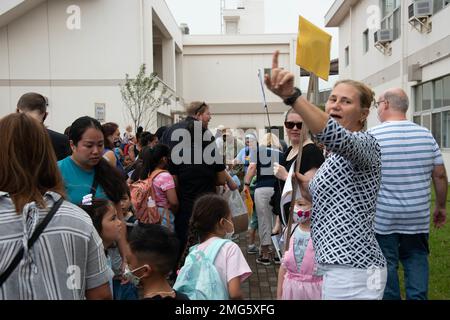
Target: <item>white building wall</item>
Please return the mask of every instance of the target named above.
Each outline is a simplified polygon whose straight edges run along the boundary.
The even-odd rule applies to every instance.
[[[167,47],[173,50],[173,56],[165,66],[167,77],[174,89],[176,84],[175,43],[182,48],[180,31],[164,0],[98,0],[94,1],[72,0],[49,0],[30,10],[0,29],[0,116],[15,110],[17,100],[25,92],[36,91],[49,97],[49,115],[46,125],[57,131],[62,131],[76,118],[83,115],[95,116],[95,103],[106,103],[106,121],[116,121],[122,129],[131,122],[125,117],[124,106],[121,98],[119,85],[128,73],[131,77],[136,75],[142,62],[150,63],[147,71],[152,72],[153,66],[152,18],[154,12],[162,22],[161,26],[172,41],[167,41]],[[65,24],[70,15],[66,11],[70,5],[77,5],[81,10],[81,28],[77,30],[69,30]],[[163,113],[170,114],[170,110],[162,109]]]
[[[196,100],[205,101],[211,105],[212,117],[209,128],[214,128],[221,125],[231,128],[263,128],[269,124],[262,103],[261,87],[257,75],[258,69],[271,68],[272,55],[275,50],[280,50],[280,66],[299,74],[299,68],[295,65],[295,61],[292,57],[295,53],[295,40],[295,35],[263,35],[253,36],[248,35],[244,36],[184,36],[184,45],[183,90],[186,103]],[[279,98],[266,90],[266,94],[272,125],[283,126],[282,113],[286,110]]]
[[[352,77],[351,64],[347,66],[345,62],[345,48],[349,47],[351,49],[350,45],[351,43],[351,24],[350,13],[347,20],[345,19],[342,24],[339,28],[339,73],[341,79],[346,79]],[[352,52],[350,52],[350,59],[354,58]]]
[[[450,38],[450,6],[446,7],[432,16],[432,33],[421,33],[414,29],[408,22],[408,6],[413,0],[402,1],[401,16],[402,14],[401,33],[400,37],[391,43],[392,55],[384,55],[375,48],[373,35],[376,30],[369,30],[369,49],[368,53],[363,53],[363,32],[368,28],[367,23],[372,12],[367,10],[371,5],[380,6],[380,0],[363,0],[356,3],[349,11],[346,16],[339,24],[339,41],[340,79],[350,78],[363,81],[373,88],[377,96],[389,88],[400,87],[406,91],[410,98],[410,108],[407,115],[409,119],[413,119],[414,108],[415,104],[413,87],[420,82],[408,82],[408,65],[419,63],[422,67],[422,83],[450,74],[450,48],[447,44]],[[374,108],[368,118],[368,128],[380,123]],[[450,168],[450,149],[441,148],[447,169]],[[345,49],[348,45],[350,49],[350,65],[345,67]]]
[[[247,0],[243,2],[244,4],[245,10],[241,10],[242,12],[239,22],[238,26],[240,34],[260,34],[264,33],[265,29],[264,8],[264,0]]]

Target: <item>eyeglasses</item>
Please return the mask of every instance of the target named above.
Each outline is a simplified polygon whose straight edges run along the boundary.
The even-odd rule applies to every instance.
[[[388,101],[386,100],[382,100],[374,102],[375,109],[376,108],[378,108],[381,103],[386,102]]]
[[[284,122],[285,127],[288,129],[293,129],[295,125],[297,128],[297,129],[301,130],[302,126],[303,123],[301,122],[291,122],[285,121],[287,122]]]

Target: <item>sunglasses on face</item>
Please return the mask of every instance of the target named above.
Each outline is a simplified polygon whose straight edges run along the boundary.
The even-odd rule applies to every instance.
[[[285,127],[288,129],[293,129],[295,125],[297,128],[297,129],[301,130],[302,126],[303,123],[301,122],[291,122],[285,121],[287,122],[284,122]]]

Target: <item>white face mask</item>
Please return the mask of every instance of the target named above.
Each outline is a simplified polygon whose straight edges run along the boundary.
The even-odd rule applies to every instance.
[[[123,275],[123,277],[137,287],[138,287],[142,278],[135,275],[134,272],[135,272],[145,267],[148,267],[148,265],[145,265],[140,267],[133,270],[130,270],[129,266],[127,265],[126,264],[125,269]]]
[[[231,232],[227,232],[225,235],[225,239],[231,239],[232,235],[233,237],[234,232],[234,224],[227,219],[224,218],[224,220],[228,222],[233,228],[233,230]]]
[[[305,210],[300,206],[296,204],[295,204],[294,208],[293,217],[294,222],[303,224],[309,221],[310,219],[311,213],[310,209]]]

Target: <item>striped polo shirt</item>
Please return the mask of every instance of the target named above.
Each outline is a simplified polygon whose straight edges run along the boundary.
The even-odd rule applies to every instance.
[[[0,300],[78,300],[85,299],[86,290],[96,288],[109,282],[110,276],[107,266],[102,241],[93,225],[91,218],[80,208],[65,200],[31,249],[25,250],[24,257],[7,280],[0,288]],[[17,253],[31,236],[38,225],[61,196],[53,192],[47,192],[44,196],[47,208],[43,209],[38,207],[35,202],[27,203],[22,212],[17,213],[14,205],[8,193],[0,191],[0,275],[6,270]]]
[[[375,233],[384,234],[398,233],[407,234],[428,233],[430,221],[430,190],[431,176],[434,166],[443,164],[442,156],[438,145],[429,130],[410,121],[405,120],[401,121],[388,121],[369,130],[377,139],[381,147],[382,161],[382,179],[377,201],[375,220]]]

